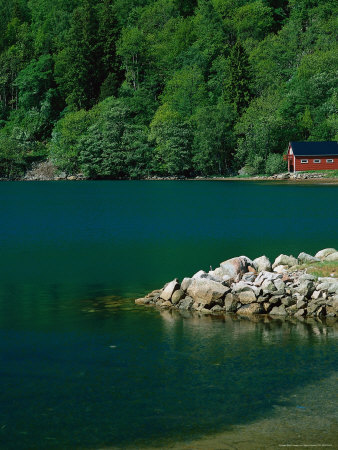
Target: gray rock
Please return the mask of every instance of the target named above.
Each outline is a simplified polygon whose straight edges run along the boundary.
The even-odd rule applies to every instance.
[[[223,280],[223,284],[225,285],[229,285],[230,281],[232,280],[230,276],[226,275],[223,275],[222,280]]]
[[[262,284],[265,280],[272,281],[276,280],[278,278],[282,278],[282,275],[280,274],[275,273],[271,272],[263,271],[264,272],[260,272],[256,279],[254,283],[255,286],[261,286]]]
[[[301,264],[307,264],[316,262],[320,262],[320,259],[309,254],[302,252],[298,255],[298,262]]]
[[[190,310],[194,302],[192,298],[188,296],[181,300],[180,303],[178,305],[179,309],[182,310]]]
[[[250,303],[252,304],[248,304],[244,305],[237,310],[237,314],[241,315],[245,315],[258,314],[264,313],[264,310],[261,304],[257,303]]]
[[[234,258],[225,261],[220,264],[221,268],[223,272],[223,275],[227,275],[233,279],[235,279],[237,275],[242,275],[247,272],[248,272],[248,268],[249,266],[253,267],[253,263],[252,260],[245,256],[242,256]]]
[[[321,293],[321,292],[316,290],[312,293],[311,297],[312,299],[317,300],[319,297],[320,299]]]
[[[256,302],[256,297],[253,291],[251,290],[247,290],[249,291],[243,291],[238,294],[238,296],[240,303],[245,304],[249,304],[255,302]]]
[[[286,316],[287,315],[287,311],[285,309],[284,305],[282,305],[278,307],[277,306],[273,307],[271,311],[270,310],[270,315]]]
[[[325,248],[327,249],[320,250],[320,251],[316,253],[315,257],[320,259],[322,260],[324,259],[331,254],[332,254],[338,251],[337,250],[333,248]]]
[[[224,280],[220,277],[216,276],[209,272],[209,273],[204,272],[206,271],[201,270],[192,276],[193,279],[200,278],[205,278],[214,281],[222,283]],[[212,270],[211,272],[213,272]]]
[[[215,305],[215,306],[211,308],[211,311],[214,313],[219,313],[223,312],[223,308],[219,305]]]
[[[338,261],[338,253],[337,251],[331,254],[326,257],[325,256],[325,261],[330,262],[334,262]]]
[[[232,290],[234,293],[238,293],[248,291],[253,291],[253,286],[249,286],[248,284],[243,281],[239,281],[238,283],[234,283],[232,286]]]
[[[288,268],[288,266],[284,265],[279,265],[277,266],[273,269],[276,273],[283,274],[287,272]]]
[[[271,293],[277,290],[276,286],[275,285],[272,281],[268,280],[264,280],[261,286],[262,290],[263,288],[263,293]]]
[[[298,299],[296,304],[298,309],[304,309],[302,308],[306,307],[306,302],[304,300],[300,299]]]
[[[180,286],[177,279],[174,279],[174,280],[167,284],[160,296],[163,300],[170,300],[174,292],[180,288]]]
[[[272,268],[272,266],[270,260],[264,255],[260,257],[253,260],[253,264],[255,268],[257,271],[258,272],[266,271],[271,272]]]
[[[226,312],[236,312],[238,303],[238,300],[236,296],[231,293],[230,293],[226,295],[224,302],[224,308]]]
[[[298,263],[297,259],[291,255],[290,256],[282,254],[278,256],[272,266],[272,267],[274,270],[277,266],[282,265],[289,267],[291,267],[297,265]]]
[[[292,298],[288,296],[289,297],[285,297],[281,299],[281,302],[284,306],[289,307],[290,307],[290,306],[295,304],[295,302]]]
[[[207,274],[205,271],[201,270],[199,271],[192,276],[193,279],[200,278],[204,278],[202,277],[206,278]]]
[[[275,282],[273,282],[276,288],[276,289],[279,293],[280,294],[284,294],[285,292],[286,285],[285,284],[280,278],[277,279],[273,281]]]
[[[295,314],[294,316],[297,317],[301,317],[305,316],[306,312],[305,313],[305,309],[299,309]]]
[[[242,278],[242,281],[247,282],[253,282],[255,280],[256,276],[255,274],[251,272],[248,272],[244,274]]]
[[[192,278],[184,278],[181,284],[181,289],[185,291],[187,291],[188,288],[192,282]]]
[[[308,303],[307,307],[307,311],[308,315],[312,315],[319,309],[320,305],[315,301],[312,301]]]
[[[171,300],[172,304],[176,305],[178,303],[184,298],[185,294],[183,290],[181,289],[177,289],[173,294]]]
[[[169,301],[162,301],[161,306],[160,304],[161,308],[168,308],[172,307],[172,303],[168,300]]]
[[[269,303],[273,305],[279,305],[281,303],[283,296],[279,295],[274,296],[274,295],[269,299]]]
[[[222,279],[224,275],[224,273],[221,267],[219,267],[214,270],[209,271],[209,273],[210,275],[215,277],[218,278]]]
[[[332,301],[332,304],[331,305],[334,310],[334,311],[338,313],[338,298],[334,298]]]
[[[299,278],[299,280],[300,282],[305,281],[315,281],[316,279],[317,278],[313,275],[305,273],[306,274],[302,274]]]
[[[151,299],[150,297],[148,298],[141,298],[135,299],[135,304],[141,305],[145,305],[150,303]]]
[[[318,317],[322,317],[326,316],[326,310],[325,306],[320,306],[316,313],[317,318]]]
[[[227,293],[230,292],[230,288],[227,287],[217,282],[211,280],[205,279],[197,278],[193,279],[187,290],[188,295],[198,302],[204,305],[208,305],[212,303],[222,303],[222,300]]]
[[[265,302],[261,305],[263,305],[263,308],[265,313],[269,313],[271,310],[273,306],[269,303],[267,302]]]
[[[288,307],[286,307],[286,310],[289,315],[294,315],[298,310],[295,304],[292,305]]]
[[[305,296],[306,297],[310,297],[313,292],[315,289],[314,284],[312,281],[308,280],[307,281],[303,281],[299,286],[295,288],[298,293]]]

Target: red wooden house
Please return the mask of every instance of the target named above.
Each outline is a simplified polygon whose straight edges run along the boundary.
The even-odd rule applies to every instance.
[[[290,142],[286,158],[288,162],[288,171],[292,172],[314,170],[338,170],[338,142]]]

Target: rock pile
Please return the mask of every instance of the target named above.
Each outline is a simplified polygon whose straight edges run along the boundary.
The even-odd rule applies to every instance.
[[[309,264],[322,261],[338,262],[338,253],[334,248],[320,250],[314,257],[303,252],[299,254],[298,258],[286,255],[279,255],[272,265],[266,255],[252,260],[245,256],[236,257],[221,263],[219,267],[208,272],[201,270],[190,278],[184,278],[181,283],[177,278],[166,284],[163,288],[149,293],[146,297],[134,300],[136,304],[145,305],[152,305],[162,308],[172,308],[183,310],[197,311],[203,314],[235,313],[240,315],[267,314],[278,316],[288,316],[303,317],[308,316],[325,317],[338,317],[338,279],[333,277],[316,277],[307,273],[305,269],[300,269],[299,264]]]

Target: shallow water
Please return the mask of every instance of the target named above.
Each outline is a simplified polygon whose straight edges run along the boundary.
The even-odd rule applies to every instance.
[[[321,248],[337,245],[337,186],[292,186],[251,183],[175,182],[86,182],[72,183],[0,183],[0,246],[2,256],[0,266],[0,345],[1,349],[0,448],[89,448],[151,446],[163,447],[192,445],[232,445],[245,449],[230,440],[259,423],[255,440],[261,439],[265,424],[283,416],[284,408],[290,408],[286,416],[299,413],[306,402],[311,400],[311,386],[321,385],[321,399],[332,399],[338,364],[336,327],[332,324],[289,322],[267,320],[252,322],[245,319],[185,316],[134,306],[134,298],[176,276],[190,275],[199,269],[218,265],[220,261],[241,254],[254,257],[264,253],[271,258],[282,252],[297,255],[301,251],[315,252]],[[309,433],[314,431],[310,424],[318,415],[313,407],[302,423]],[[323,401],[322,409],[333,423],[337,419],[328,403]],[[301,405],[292,402],[293,395],[303,395]]]

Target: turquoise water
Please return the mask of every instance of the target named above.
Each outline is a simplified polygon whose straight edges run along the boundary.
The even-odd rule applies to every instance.
[[[181,439],[192,439],[269,416],[282,397],[306,383],[312,383],[334,374],[338,367],[337,346],[333,326],[278,322],[257,322],[186,317],[134,306],[133,299],[177,276],[190,275],[199,269],[217,266],[222,260],[242,254],[253,257],[265,254],[272,258],[281,253],[315,252],[338,244],[337,221],[337,186],[310,186],[237,182],[53,182],[27,183],[0,183],[0,345],[1,349],[0,448],[99,448],[105,446],[167,445]]]

